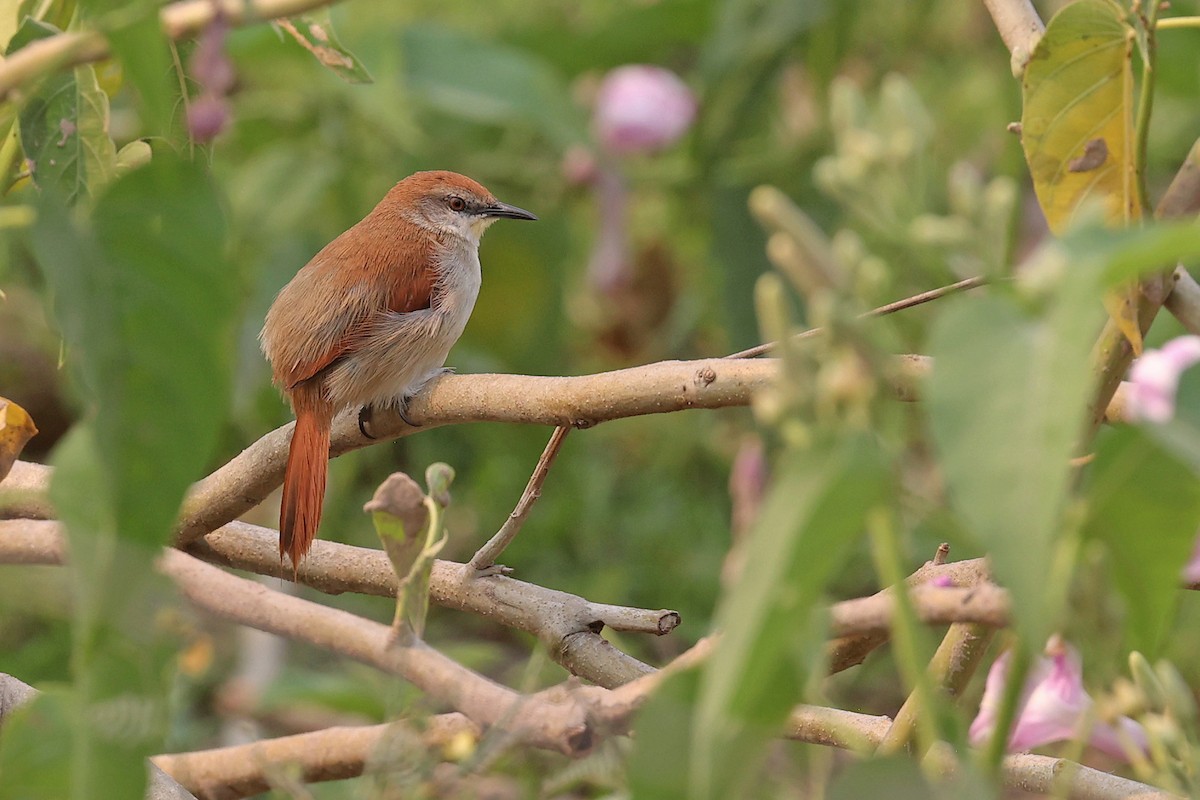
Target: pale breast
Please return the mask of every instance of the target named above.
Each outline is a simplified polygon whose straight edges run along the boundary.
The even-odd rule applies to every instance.
[[[431,308],[405,313],[387,313],[378,315],[360,345],[330,372],[327,385],[329,397],[337,408],[370,404],[381,407],[390,406],[413,394],[442,368],[451,349],[463,333],[480,290],[481,274],[477,250],[464,242],[448,251],[442,261],[442,278],[436,288]]]

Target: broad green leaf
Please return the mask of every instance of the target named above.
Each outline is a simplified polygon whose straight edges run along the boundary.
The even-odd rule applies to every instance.
[[[1100,438],[1087,484],[1088,513],[1086,535],[1104,542],[1110,553],[1109,565],[1117,587],[1125,599],[1129,614],[1126,626],[1132,646],[1152,657],[1158,652],[1177,601],[1180,571],[1191,553],[1200,527],[1200,484],[1192,470],[1143,431],[1132,427],[1119,427]]]
[[[82,65],[71,69],[53,73],[42,81],[21,108],[18,116],[22,145],[30,162],[33,181],[39,188],[57,194],[70,205],[86,197],[95,197],[113,176],[115,169],[115,147],[108,133],[109,100],[98,86],[92,65]],[[32,41],[56,34],[59,30],[27,17],[9,44],[9,54]]]
[[[320,63],[351,84],[373,83],[371,75],[357,57],[342,45],[336,36],[328,8],[323,8],[318,10],[290,18],[277,20],[277,24],[297,41],[302,46],[313,54]]]
[[[71,798],[71,772],[63,766],[69,762],[71,741],[69,732],[74,709],[69,691],[62,687],[43,687],[35,699],[6,715],[0,740],[0,777],[5,798]]]
[[[1045,303],[1040,316],[1030,316],[1009,296],[976,296],[959,298],[948,304],[933,326],[928,347],[936,365],[927,392],[929,418],[952,505],[991,556],[998,581],[1012,592],[1019,630],[1031,650],[1040,649],[1060,610],[1052,602],[1062,590],[1049,584],[1057,533],[1069,489],[1070,461],[1082,431],[1092,381],[1089,355],[1100,320],[1099,264],[1080,260]]]
[[[792,455],[785,461],[749,542],[742,578],[716,612],[721,638],[701,677],[700,693],[693,720],[690,784],[691,798],[721,798],[738,796],[752,784],[768,743],[775,736],[793,704],[801,699],[805,677],[820,646],[813,613],[829,579],[842,564],[863,531],[865,516],[884,502],[888,481],[887,469],[875,443],[865,438],[850,438],[835,444]]]
[[[1039,201],[1051,230],[1060,234],[1066,230],[1076,212],[1089,200],[1101,203],[1113,223],[1126,224],[1142,216],[1136,192],[1133,125],[1133,80],[1131,66],[1134,31],[1125,20],[1125,11],[1112,0],[1078,0],[1065,6],[1052,18],[1025,69],[1023,84],[1022,143]],[[1138,353],[1142,348],[1137,316],[1137,288],[1132,285],[1113,290],[1104,298],[1106,309]]]
[[[122,537],[123,529],[113,510],[115,478],[100,452],[92,423],[75,427],[55,450],[51,497],[64,522],[70,542],[74,610],[72,666],[73,684],[68,705],[71,721],[67,730],[45,732],[45,736],[62,736],[71,739],[70,760],[57,768],[69,772],[74,797],[141,797],[146,780],[145,759],[162,749],[168,726],[167,699],[177,641],[169,621],[173,588],[153,567],[160,550]],[[152,495],[156,487],[144,487]]]
[[[587,130],[582,115],[572,103],[564,79],[550,67],[522,51],[468,37],[456,32],[434,26],[416,25],[406,29],[401,39],[406,83],[419,97],[445,113],[477,122],[492,124],[522,123],[544,132],[555,143],[564,147],[587,139]]]
[[[64,521],[71,548],[75,609],[72,666],[74,681],[71,774],[74,796],[139,796],[145,777],[145,757],[162,748],[167,719],[165,701],[176,647],[169,586],[153,567],[161,545],[169,538],[175,514],[187,486],[201,475],[220,428],[229,378],[227,361],[236,296],[222,254],[224,231],[219,202],[202,169],[164,151],[144,167],[117,180],[96,201],[91,228],[76,220],[52,193],[45,196],[33,233],[34,249],[55,297],[56,315],[68,346],[68,361],[90,403],[85,423],[73,429],[56,450],[52,498]]]
[[[861,800],[874,797],[885,797],[891,800],[928,800],[938,795],[920,770],[920,766],[911,758],[892,756],[853,763],[840,772],[830,785],[827,797],[831,800]]]
[[[142,115],[146,134],[163,137],[171,132],[173,115],[179,100],[179,86],[173,75],[173,62],[167,39],[162,29],[157,5],[144,5],[137,16],[105,31],[108,40],[123,69],[124,75],[137,91],[142,103]]]
[[[700,670],[694,668],[675,673],[661,684],[637,717],[638,731],[629,765],[629,787],[632,800],[687,800],[690,796],[685,776],[692,774],[694,753],[689,746],[689,736],[693,722],[693,713],[699,692]]]

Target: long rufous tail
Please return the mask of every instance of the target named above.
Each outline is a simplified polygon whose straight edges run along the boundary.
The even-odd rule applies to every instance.
[[[315,539],[322,512],[328,466],[332,409],[326,400],[305,387],[292,392],[292,402],[297,418],[290,446],[283,485],[280,519],[280,555],[288,554],[295,572]]]

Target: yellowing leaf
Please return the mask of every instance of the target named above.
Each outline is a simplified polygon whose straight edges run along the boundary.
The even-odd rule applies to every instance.
[[[7,475],[25,445],[38,431],[30,416],[22,407],[0,396],[0,481]]]
[[[1135,32],[1114,0],[1076,0],[1053,17],[1025,69],[1023,87],[1022,143],[1039,202],[1051,230],[1058,234],[1067,228],[1074,214],[1089,201],[1100,203],[1112,225],[1124,225],[1140,217],[1135,180],[1131,55]],[[1111,293],[1104,305],[1137,353],[1143,344],[1137,317],[1137,288],[1133,286]]]

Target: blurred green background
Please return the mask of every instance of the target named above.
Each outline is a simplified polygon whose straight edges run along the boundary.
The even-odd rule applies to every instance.
[[[354,0],[332,8],[337,35],[374,77],[371,84],[348,84],[268,24],[234,30],[227,45],[237,73],[230,127],[202,154],[226,200],[232,282],[240,298],[234,391],[215,467],[291,416],[270,380],[256,337],[273,295],[318,249],[367,213],[395,181],[418,169],[451,169],[475,177],[502,199],[538,213],[537,224],[496,224],[482,244],[483,289],[467,331],[447,362],[459,371],[574,375],[657,361],[720,356],[760,342],[753,301],[755,281],[768,268],[764,235],[746,207],[751,188],[776,185],[865,263],[863,298],[877,304],[968,276],[1002,271],[1043,234],[1017,141],[1004,127],[1019,117],[1019,93],[1005,49],[980,3],[917,1],[627,0],[378,3]],[[756,423],[749,409],[643,417],[571,434],[524,531],[502,559],[522,579],[603,602],[679,610],[685,624],[665,640],[620,637],[621,646],[657,665],[708,632],[731,534],[730,464]],[[344,456],[334,462],[321,537],[375,547],[375,534],[360,508],[383,477],[398,469],[417,476],[434,460],[457,469],[446,558],[464,559],[500,526],[516,502],[550,430],[482,424],[441,428]],[[43,285],[19,236],[0,260],[0,392],[27,407],[43,431],[26,454],[42,458],[68,424],[75,406],[59,377],[59,338],[41,312]],[[590,102],[606,70],[628,63],[652,63],[677,72],[699,97],[698,119],[683,141],[660,154],[617,158],[598,151],[590,125]],[[270,734],[303,728],[295,709],[311,709],[315,719],[379,719],[419,699],[366,669],[290,646],[271,694],[250,713]],[[33,683],[67,676],[68,625],[52,602],[58,571],[0,567],[0,669]],[[197,622],[169,749],[191,749],[216,743],[228,699],[222,692],[246,645],[224,626]],[[1200,129],[1199,72],[1200,31],[1164,33],[1150,173],[1160,190]],[[527,637],[435,607],[427,637],[434,645],[511,685],[534,687],[565,676]],[[600,209],[595,185],[576,179],[573,165],[591,160],[621,176],[628,190],[629,284],[618,294],[599,293],[585,271],[598,237]],[[848,706],[889,714],[902,695],[887,654],[833,684]],[[934,515],[908,543],[914,567],[950,539],[955,557],[975,556],[950,523]],[[101,68],[101,84],[112,93],[111,132],[119,145],[143,135],[129,90]],[[990,219],[987,192],[997,178],[1016,180],[1017,211]],[[875,590],[868,557],[862,552],[837,587],[846,597]],[[317,598],[386,621],[392,604],[382,599]],[[901,348],[921,343],[926,310],[916,310],[896,325]],[[1098,602],[1095,619],[1080,621],[1102,634],[1110,623]],[[316,786],[316,797],[352,797],[347,787]],[[249,519],[274,526],[270,502]],[[1200,11],[1195,1],[1173,3],[1176,15]]]

